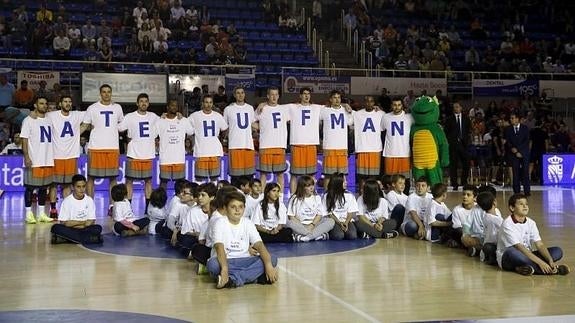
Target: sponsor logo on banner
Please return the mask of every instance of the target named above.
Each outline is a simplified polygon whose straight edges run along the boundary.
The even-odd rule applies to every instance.
[[[254,92],[256,88],[255,85],[255,74],[226,74],[225,79],[226,93],[232,93],[235,87],[240,86],[244,88],[246,92]]]
[[[499,96],[518,97],[526,94],[531,96],[539,94],[539,80],[507,80],[485,79],[475,79],[473,82],[473,94],[476,96]]]
[[[23,181],[24,169],[23,156],[0,156],[0,189],[7,191],[24,191]],[[187,178],[193,180],[195,175],[194,170],[194,158],[191,156],[186,156],[186,161],[185,172]],[[160,184],[159,173],[160,175],[158,158],[154,158],[153,164],[152,185],[155,187]],[[126,156],[122,155],[119,162],[119,176],[117,177],[118,183],[125,183]],[[231,179],[228,173],[228,159],[226,155],[222,159],[220,176],[218,180],[224,179],[230,181]],[[78,173],[87,176],[87,155],[81,155],[78,160]],[[104,191],[108,189],[108,181],[104,179],[97,179],[95,182],[95,189]],[[355,174],[355,155],[350,155],[348,159],[348,164],[349,174]],[[319,155],[317,161],[317,165],[318,171],[316,176],[318,180],[322,173],[323,157]],[[288,154],[286,161],[288,168],[283,174],[285,182],[289,183],[290,177],[289,172],[290,168],[289,158]],[[144,189],[144,181],[134,181],[134,188],[139,191]],[[348,186],[350,189],[355,187],[355,176],[348,176]],[[268,182],[274,181],[274,174],[268,174]],[[286,187],[286,194],[289,194],[289,184]]]
[[[165,104],[167,101],[167,75],[163,74],[138,74],[116,73],[82,73],[82,102],[97,102],[100,98],[99,87],[105,83],[112,87],[112,101],[120,103],[135,103],[138,95],[141,93],[147,93],[150,99],[150,103],[155,104]]]
[[[382,89],[386,88],[390,96],[405,96],[409,90],[413,90],[416,95],[419,95],[422,91],[426,91],[428,95],[434,95],[437,90],[441,90],[444,94],[447,93],[447,80],[444,78],[406,78],[368,77],[351,77],[351,95],[369,95],[380,94]]]
[[[175,84],[179,84],[178,90],[182,90],[191,91],[196,87],[200,88],[204,85],[207,85],[210,92],[217,92],[218,87],[221,85],[225,85],[225,76],[217,75],[196,75],[174,74],[170,74],[169,79],[170,89],[174,89],[178,86]]]
[[[571,185],[575,184],[575,154],[562,154],[560,155],[543,155],[543,167],[542,171],[544,184],[561,185]]]
[[[298,94],[301,88],[307,87],[311,89],[313,93],[328,94],[332,91],[337,90],[347,94],[350,94],[351,84],[351,77],[345,76],[310,76],[288,75],[284,77],[283,88],[283,93],[291,93]]]
[[[39,89],[39,83],[42,81],[46,81],[46,90],[51,90],[55,84],[60,84],[60,73],[53,71],[18,71],[17,76],[17,81],[19,86],[21,81],[26,80],[28,81],[28,87],[35,90]]]

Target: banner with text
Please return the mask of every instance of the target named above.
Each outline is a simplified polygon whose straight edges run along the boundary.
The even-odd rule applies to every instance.
[[[191,92],[196,87],[201,89],[203,85],[207,85],[210,92],[217,92],[217,90],[220,85],[225,86],[225,76],[219,75],[197,75],[175,74],[170,74],[169,79],[170,89],[186,90]]]
[[[137,96],[141,93],[148,93],[151,104],[167,104],[168,76],[164,74],[138,74],[116,73],[82,73],[82,102],[97,102],[100,98],[99,87],[105,83],[112,87],[112,101],[119,103],[131,103],[135,104]]]
[[[424,90],[429,95],[433,96],[437,90],[441,90],[445,96],[447,92],[447,80],[444,78],[405,78],[399,77],[395,78],[383,77],[351,77],[351,95],[379,95],[384,87],[387,89],[388,95],[393,96],[405,96],[409,90],[413,90],[416,95],[420,95]]]
[[[350,95],[351,84],[351,77],[347,76],[313,76],[291,75],[284,75],[283,86],[283,93],[299,94],[300,89],[306,87],[310,88],[314,94],[328,94],[333,90],[337,90]]]
[[[547,92],[548,97],[557,98],[575,98],[575,91],[573,90],[575,87],[575,81],[559,81],[543,80],[539,80],[539,87],[540,95],[543,91]]]
[[[563,184],[567,185],[571,185],[575,184],[575,154],[561,154],[557,155],[543,155],[543,167],[542,171],[543,181],[544,185],[559,185]]]
[[[244,88],[245,92],[255,92],[256,88],[255,83],[255,74],[226,74],[225,78],[225,82],[226,92],[228,96],[232,95],[235,87],[240,86]]]
[[[19,86],[21,81],[25,80],[28,81],[28,87],[34,90],[38,90],[40,88],[39,83],[42,81],[46,81],[46,90],[52,90],[54,85],[60,83],[60,73],[53,71],[17,71],[17,81]]]
[[[23,182],[24,169],[22,156],[0,156],[0,189],[7,191],[24,191]],[[193,180],[195,176],[194,169],[194,158],[190,156],[186,156],[186,173],[188,179]],[[120,156],[119,176],[117,177],[118,183],[125,183],[126,156]],[[152,186],[156,187],[160,184],[159,175],[159,165],[157,157],[153,162]],[[230,177],[228,174],[228,157],[223,156],[221,166],[221,175],[218,180],[224,179],[230,181]],[[87,176],[87,156],[83,155],[79,157],[78,166],[78,173]],[[103,179],[95,180],[96,190],[107,190],[108,181]],[[355,174],[355,155],[351,155],[348,159],[349,165],[349,174]],[[286,161],[287,165],[287,170],[283,173],[285,183],[289,183],[290,177],[289,173],[290,167],[290,160],[289,155]],[[319,155],[317,161],[318,174],[317,179],[322,172],[323,156]],[[351,191],[355,187],[355,176],[348,176],[347,184]],[[139,190],[143,190],[143,181],[134,181],[134,189]],[[274,181],[274,174],[268,174],[268,182]],[[289,191],[289,185],[286,185],[286,192]]]
[[[525,94],[531,95],[538,95],[539,91],[539,81],[530,79],[526,80],[508,80],[486,79],[474,79],[472,83],[474,96],[492,96],[515,97],[519,97]]]

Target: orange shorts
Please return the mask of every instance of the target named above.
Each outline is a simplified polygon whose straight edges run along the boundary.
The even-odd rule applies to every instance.
[[[174,180],[174,181],[178,180],[183,179],[186,177],[185,170],[185,164],[167,164],[165,165],[160,165],[160,179],[167,180]]]
[[[391,175],[398,174],[409,175],[411,168],[410,157],[385,157],[384,162],[385,166],[384,167],[386,175]],[[409,177],[411,176],[406,176]]]
[[[322,173],[325,175],[330,175],[334,173],[339,173],[348,174],[348,157],[347,150],[344,149],[340,150],[324,150],[323,153],[324,158],[323,159],[323,169]]]
[[[317,146],[313,145],[292,145],[291,148],[291,158],[290,173],[296,175],[304,175],[315,174],[317,171]]]
[[[381,152],[362,152],[360,153],[356,153],[356,172],[358,175],[373,176],[379,176],[380,174]]]
[[[24,185],[27,186],[38,187],[42,187],[50,185],[53,183],[54,167],[52,166],[46,166],[44,167],[26,167],[24,173]]]
[[[248,149],[231,149],[228,151],[229,165],[229,175],[234,176],[241,176],[252,175],[256,172],[255,163],[255,151]]]
[[[72,183],[72,177],[78,173],[77,164],[77,158],[71,158],[69,159],[54,159],[54,175],[53,182],[60,184],[67,184]]]
[[[152,177],[153,160],[142,160],[130,158],[127,158],[126,167],[126,177],[133,179],[147,179]]]
[[[280,173],[284,172],[287,168],[286,161],[286,156],[285,149],[281,148],[267,148],[259,150],[259,161],[258,170],[262,172],[271,173]]]
[[[88,149],[88,175],[94,177],[114,177],[118,176],[119,170],[119,150],[114,149],[110,149],[96,150]]]
[[[194,169],[196,178],[216,178],[220,176],[220,157],[197,157],[195,160],[195,164]]]

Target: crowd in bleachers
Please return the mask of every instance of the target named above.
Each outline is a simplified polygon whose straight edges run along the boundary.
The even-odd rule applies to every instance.
[[[402,1],[354,1],[350,6],[344,0],[340,7],[346,10],[343,22],[345,26],[358,31],[361,38],[367,41],[368,47],[383,68],[402,70],[470,70],[500,72],[534,72],[563,73],[575,70],[574,62],[575,48],[573,41],[573,26],[572,5],[561,1],[524,1],[519,4],[512,1],[477,1],[469,2],[457,0],[422,1],[406,0]],[[326,25],[329,18],[324,16],[322,24]]]

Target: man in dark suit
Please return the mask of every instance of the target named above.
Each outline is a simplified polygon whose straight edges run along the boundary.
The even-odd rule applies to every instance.
[[[468,116],[467,116],[462,113],[463,109],[461,105],[457,100],[453,104],[453,113],[446,118],[445,127],[444,131],[447,137],[449,146],[450,168],[450,180],[454,190],[457,190],[459,185],[457,175],[458,165],[461,164],[461,184],[462,186],[466,185],[470,174],[470,159],[468,149],[470,142],[470,132],[471,122]]]
[[[521,189],[521,181],[523,184],[524,194],[528,196],[530,195],[529,165],[529,130],[527,126],[520,123],[520,115],[516,112],[512,112],[510,115],[510,123],[512,124],[504,129],[504,137],[507,160],[511,164],[513,177],[513,189],[514,193],[520,193]]]

